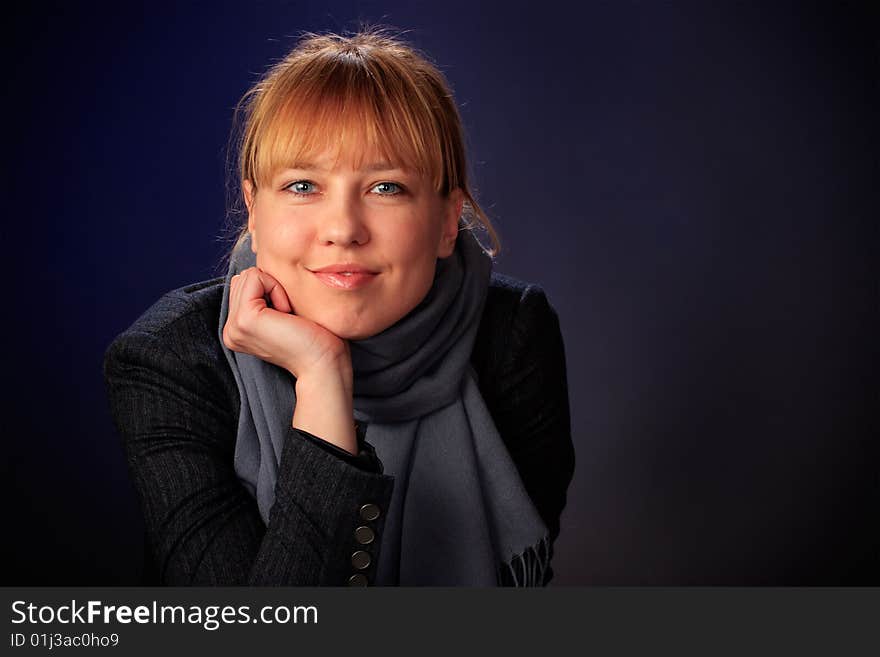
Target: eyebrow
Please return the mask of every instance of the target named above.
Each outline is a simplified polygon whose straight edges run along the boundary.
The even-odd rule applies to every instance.
[[[396,167],[386,161],[381,161],[379,162],[375,162],[364,165],[360,168],[360,171],[372,172],[398,170],[404,170],[400,167]],[[318,171],[325,172],[327,169],[310,162],[296,162],[288,166],[289,169],[306,170]]]

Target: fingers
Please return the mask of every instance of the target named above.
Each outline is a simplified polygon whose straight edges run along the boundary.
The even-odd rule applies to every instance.
[[[261,311],[267,307],[264,288],[256,268],[252,268],[242,272],[240,287],[241,298],[239,304],[239,310],[243,312],[257,312]]]
[[[277,310],[284,313],[288,313],[292,312],[292,308],[285,290],[281,284],[273,277],[265,271],[257,270],[260,279],[263,285],[264,293],[268,295],[273,307]]]
[[[246,326],[243,320],[243,314],[241,311],[243,308],[242,300],[244,296],[242,292],[243,284],[246,278],[246,271],[232,277],[230,281],[230,289],[229,304],[227,320],[224,326],[223,333],[223,340],[226,346],[233,350],[238,351],[240,347],[239,343],[243,336]]]
[[[315,322],[294,315],[291,302],[283,285],[271,275],[255,267],[251,267],[230,278],[229,311],[222,333],[223,344],[232,351],[249,354],[290,371],[293,375],[326,369],[327,364],[350,363],[350,354],[347,343]]]
[[[258,312],[267,307],[262,291],[263,287],[254,271],[255,268],[250,268],[232,277],[230,284],[230,293],[228,317],[224,330],[224,338],[228,339],[227,346],[232,349],[236,349],[240,341],[250,333],[251,324]]]
[[[229,317],[239,323],[243,312],[242,311],[249,307],[247,301],[253,297],[253,286],[247,286],[249,269],[233,276],[230,282]],[[262,295],[258,295],[258,299],[262,300]]]
[[[223,340],[227,347],[235,351],[242,351],[263,357],[258,344],[278,329],[277,321],[285,315],[292,315],[292,307],[283,286],[271,275],[255,267],[251,267],[232,277],[230,281],[229,310],[227,320],[223,330]],[[278,313],[272,312],[264,313],[268,308],[266,297]]]
[[[266,272],[255,267],[251,267],[232,277],[230,291],[230,308],[237,307],[241,304],[260,310],[266,306],[264,298],[268,296],[273,308],[283,313],[292,313],[292,306],[284,288],[276,279]]]

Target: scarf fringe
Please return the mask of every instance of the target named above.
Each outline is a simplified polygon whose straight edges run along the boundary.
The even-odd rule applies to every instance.
[[[526,587],[538,587],[547,585],[550,573],[549,569],[551,553],[549,538],[545,536],[539,541],[537,545],[528,547],[520,554],[514,556],[510,562],[499,564],[497,576],[499,586]]]

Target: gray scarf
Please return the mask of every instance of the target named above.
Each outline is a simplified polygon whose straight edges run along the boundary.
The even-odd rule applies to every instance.
[[[549,559],[549,533],[529,497],[479,391],[470,359],[488,288],[492,263],[470,231],[460,231],[453,256],[438,260],[434,283],[424,300],[404,318],[374,337],[350,342],[353,369],[355,419],[368,423],[365,436],[395,483],[383,533],[375,582],[381,585],[494,586],[503,580],[520,586],[543,585]],[[289,373],[250,354],[234,352],[222,345],[238,385],[241,402],[234,466],[241,481],[256,499],[264,523],[269,521],[283,441],[288,437],[296,393]],[[221,342],[228,311],[230,277],[256,263],[247,237],[233,252],[224,290],[218,328]]]

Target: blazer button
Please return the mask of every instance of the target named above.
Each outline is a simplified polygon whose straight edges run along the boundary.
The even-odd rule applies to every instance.
[[[368,503],[363,505],[360,509],[360,516],[363,520],[370,521],[374,520],[378,518],[380,514],[380,510],[378,506],[372,503]]]
[[[348,580],[349,587],[350,586],[364,587],[368,586],[368,580],[366,576],[360,573],[358,573],[351,576]]]
[[[361,570],[366,569],[370,565],[371,559],[370,554],[362,550],[358,550],[352,554],[351,560],[352,564],[356,569]]]
[[[358,543],[362,545],[367,545],[373,542],[375,535],[372,529],[366,526],[359,526],[355,531],[355,537]]]

